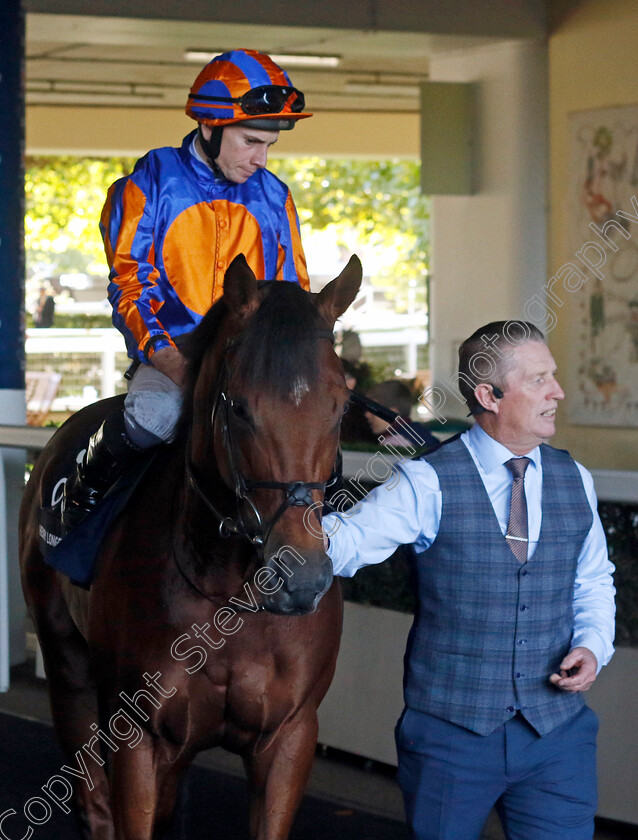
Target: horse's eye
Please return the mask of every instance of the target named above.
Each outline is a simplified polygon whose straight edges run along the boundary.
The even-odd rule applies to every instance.
[[[230,406],[233,413],[238,419],[245,421],[249,421],[250,418],[247,410],[245,405],[241,401],[230,399]]]

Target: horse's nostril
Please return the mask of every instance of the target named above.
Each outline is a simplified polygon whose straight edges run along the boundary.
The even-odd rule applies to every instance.
[[[308,561],[296,552],[288,547],[284,550],[280,550],[266,561],[266,568],[273,573],[273,582],[277,577],[281,589],[288,593],[294,593],[298,592],[323,594],[331,584],[333,575],[331,562],[327,555],[322,554],[318,556],[308,557]],[[291,555],[296,562],[290,562]]]
[[[313,613],[316,609],[324,593],[305,590],[300,590],[296,592],[292,592],[281,591],[275,596],[266,600],[264,606],[267,611],[277,614],[290,615],[301,615]]]

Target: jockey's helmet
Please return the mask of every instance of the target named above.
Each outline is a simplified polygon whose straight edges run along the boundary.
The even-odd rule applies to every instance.
[[[292,129],[297,120],[313,116],[304,110],[305,100],[302,92],[294,88],[287,73],[267,55],[254,50],[239,49],[217,56],[204,67],[197,77],[190,91],[186,107],[186,114],[198,122],[215,128],[240,123],[255,129],[275,131]]]

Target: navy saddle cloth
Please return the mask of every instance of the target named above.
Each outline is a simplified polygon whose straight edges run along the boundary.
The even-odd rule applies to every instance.
[[[76,527],[67,534],[61,520],[61,509],[64,481],[74,468],[74,457],[69,460],[68,471],[60,474],[50,494],[52,506],[40,508],[39,527],[40,549],[47,564],[66,575],[76,584],[88,589],[94,575],[96,562],[100,547],[113,521],[125,506],[157,453],[155,448],[139,458],[137,462],[118,479],[95,509]]]

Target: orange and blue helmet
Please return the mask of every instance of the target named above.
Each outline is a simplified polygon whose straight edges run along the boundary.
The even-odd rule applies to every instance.
[[[312,114],[304,111],[306,101],[302,92],[294,88],[287,73],[265,54],[252,50],[239,49],[219,55],[206,65],[198,75],[190,91],[186,107],[186,114],[198,122],[214,127],[221,127],[241,122],[255,128],[274,131],[292,129],[297,120],[312,116]]]

